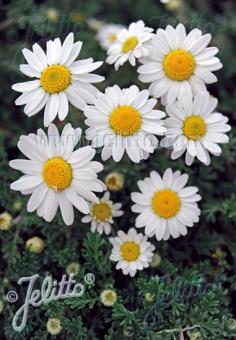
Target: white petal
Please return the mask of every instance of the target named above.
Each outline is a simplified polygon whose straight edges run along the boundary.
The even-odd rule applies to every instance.
[[[67,95],[69,102],[77,108],[81,110],[83,110],[85,107],[86,106],[86,102],[83,100],[79,94],[79,90],[78,93],[76,92],[72,86],[69,86],[65,91]]]
[[[189,140],[188,142],[187,149],[188,153],[192,156],[195,157],[196,155],[196,142],[193,140]]]
[[[38,60],[41,64],[44,70],[47,66],[47,59],[45,54],[42,48],[36,43],[33,46],[33,51],[35,55],[38,59]]]
[[[43,217],[47,222],[51,222],[55,216],[58,208],[58,195],[53,190],[49,189],[46,195],[46,197],[44,203],[44,210]]]
[[[75,43],[74,44],[70,53],[68,57],[65,62],[65,65],[69,67],[74,61],[78,56],[80,52],[82,46],[82,42],[79,41]]]
[[[41,163],[45,161],[47,157],[46,153],[45,153],[41,150],[39,146],[37,146],[35,142],[30,138],[27,136],[23,136],[25,135],[21,136],[19,141],[17,145],[19,149],[24,155],[30,159],[34,160]]]
[[[26,75],[32,78],[36,78],[35,77],[39,78],[40,76],[40,72],[35,70],[36,69],[33,69],[30,65],[26,64],[21,64],[19,67],[21,72]]]
[[[199,66],[197,66],[195,70],[195,74],[202,79],[203,79],[206,84],[210,84],[216,82],[217,80],[216,76],[211,72],[206,69],[203,68]]]
[[[18,92],[27,92],[37,89],[40,85],[40,84],[39,80],[32,80],[34,81],[30,81],[19,83],[12,85],[12,89]]]
[[[61,58],[61,42],[59,38],[56,38],[53,42],[53,47],[51,51],[52,53],[52,58],[53,64],[58,64]]]
[[[40,104],[44,98],[45,94],[45,92],[41,89],[43,88],[38,88],[35,92],[31,99],[26,105],[24,109],[24,111],[26,115],[30,114],[30,112],[34,111]]]
[[[88,203],[81,197],[78,195],[76,193],[73,189],[69,188],[68,187],[65,191],[65,194],[70,202],[80,211],[85,214],[88,214],[90,210],[89,207]]]
[[[206,152],[199,141],[198,143],[197,141],[196,146],[196,155],[199,160],[204,163],[207,163],[208,159]]]
[[[68,114],[69,106],[67,97],[65,93],[64,92],[60,92],[58,95],[59,97],[59,101],[58,116],[61,122],[62,121],[66,118],[66,117]]]
[[[18,191],[30,189],[37,187],[38,185],[42,183],[43,180],[41,175],[27,175],[20,178],[20,179],[14,182],[10,185],[11,189],[14,190]]]
[[[195,157],[191,155],[187,152],[186,151],[185,159],[186,165],[190,166],[193,162],[194,158]]]
[[[203,144],[209,151],[210,152],[215,155],[220,155],[222,151],[220,147],[215,143],[209,140],[208,140],[205,138],[202,143],[203,143]]]
[[[82,74],[91,72],[95,70],[100,67],[103,63],[102,61],[100,62],[89,63],[86,65],[82,65],[76,66],[76,62],[73,63],[70,67],[71,70],[73,74]]]
[[[79,168],[83,167],[86,164],[93,158],[94,158],[96,151],[90,146],[84,146],[86,147],[82,147],[73,152],[73,153],[69,159],[69,163],[74,164],[73,168]]]
[[[22,51],[23,54],[29,65],[34,69],[39,72],[41,72],[43,69],[43,67],[39,60],[38,60],[34,54],[35,53],[33,53],[29,50],[25,48]]]
[[[44,116],[44,126],[49,126],[49,125],[55,118],[58,112],[59,102],[58,96],[57,94],[53,94],[49,96],[45,109]]]
[[[156,233],[155,231],[156,238],[159,242],[162,239],[164,234],[165,234],[166,228],[166,221],[163,219],[158,219],[160,220],[155,223],[155,227]]]
[[[28,212],[32,212],[36,210],[41,204],[44,200],[46,194],[48,190],[48,187],[43,183],[42,183],[34,190],[28,202],[27,206],[27,210]]]
[[[69,56],[71,52],[73,46],[74,40],[74,36],[72,32],[66,37],[66,38],[63,43],[61,53],[61,58],[60,63],[64,65]]]
[[[116,140],[113,145],[112,148],[112,155],[115,162],[119,162],[122,158],[125,150],[124,146],[124,142],[123,140],[120,136],[116,136]]]
[[[59,194],[58,197],[59,204],[62,216],[63,219],[66,225],[70,225],[73,223],[74,219],[74,212],[72,203],[68,200],[65,194],[65,192],[63,192]]]
[[[42,164],[39,163],[35,161],[22,159],[17,159],[9,162],[9,165],[14,169],[20,170],[26,174],[40,174],[42,170]]]

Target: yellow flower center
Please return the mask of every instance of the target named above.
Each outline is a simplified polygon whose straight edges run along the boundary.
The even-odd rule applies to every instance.
[[[181,206],[181,201],[179,197],[175,191],[169,189],[165,189],[155,193],[152,199],[152,206],[153,210],[159,217],[167,219],[170,218],[174,217],[178,212]]]
[[[108,220],[112,215],[111,207],[110,207],[108,203],[104,202],[99,202],[101,203],[93,204],[92,209],[92,215],[97,221],[101,221],[103,222]]]
[[[70,84],[71,79],[71,75],[69,69],[66,67],[62,65],[50,65],[43,71],[40,78],[40,82],[43,89],[50,94],[57,93],[64,91]]]
[[[48,186],[56,191],[61,191],[65,189],[70,186],[73,177],[72,174],[72,169],[70,164],[63,159],[59,157],[56,157],[49,159],[44,165],[42,173],[44,181]]]
[[[110,34],[109,36],[109,40],[112,44],[117,38],[117,35],[115,34]]]
[[[110,116],[110,126],[115,133],[124,136],[129,136],[134,134],[138,131],[140,127],[142,122],[140,112],[130,106],[118,106],[117,108],[113,110]]]
[[[122,45],[122,51],[125,53],[127,53],[131,51],[137,46],[138,42],[137,38],[134,36],[130,36],[132,37],[127,38]]]
[[[189,52],[182,49],[175,49],[168,53],[165,57],[163,63],[163,65],[166,76],[172,80],[178,81],[182,81],[186,80],[190,78],[194,72],[196,63],[194,58],[192,54]]]
[[[192,115],[188,117],[184,121],[182,129],[183,133],[188,139],[195,140],[200,140],[206,133],[206,124],[204,120],[199,116],[195,115]]]
[[[134,242],[133,241],[129,241],[122,244],[120,249],[120,253],[124,261],[131,262],[137,260],[137,259],[140,255],[140,246]]]

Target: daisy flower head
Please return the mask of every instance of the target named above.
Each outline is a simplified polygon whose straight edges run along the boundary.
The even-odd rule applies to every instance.
[[[139,91],[138,87],[134,85],[125,89],[121,89],[116,85],[106,89],[104,94],[99,92],[94,102],[94,104],[86,107],[84,113],[87,118],[85,122],[89,127],[86,131],[86,138],[92,141],[92,147],[103,147],[101,156],[103,160],[107,160],[112,156],[115,162],[119,162],[123,156],[125,151],[133,162],[138,163],[143,159],[148,158],[149,153],[153,153],[158,144],[158,140],[155,135],[164,135],[166,130],[161,119],[165,116],[164,112],[154,109],[157,101],[153,98],[149,100],[149,94],[148,90]]]
[[[66,225],[71,225],[74,220],[74,213],[73,206],[84,214],[89,214],[89,205],[88,201],[98,201],[94,192],[100,192],[104,191],[106,187],[97,177],[97,173],[102,171],[103,167],[101,163],[92,160],[95,155],[95,150],[90,146],[82,147],[74,151],[74,147],[78,144],[81,134],[81,128],[73,129],[70,123],[65,126],[60,137],[57,127],[53,124],[50,124],[48,130],[48,136],[43,130],[39,129],[36,134],[30,134],[27,136],[21,136],[18,145],[19,150],[30,160],[22,159],[18,159],[10,161],[10,166],[15,169],[22,171],[24,175],[18,180],[11,184],[11,189],[19,191],[24,195],[31,195],[27,205],[27,212],[37,211],[38,216],[44,218],[47,222],[51,222],[55,216],[59,206],[61,211],[62,217]]]
[[[116,41],[118,32],[122,29],[125,28],[123,25],[114,24],[110,23],[112,24],[103,24],[99,30],[95,37],[96,39],[100,44],[103,49],[108,50],[115,41]]]
[[[197,203],[201,198],[201,196],[197,194],[198,188],[193,186],[185,187],[188,180],[188,174],[182,174],[178,171],[173,172],[169,167],[164,173],[162,178],[156,171],[152,171],[149,177],[137,182],[137,184],[141,192],[135,192],[131,194],[131,200],[136,203],[132,207],[132,211],[140,215],[136,218],[136,228],[145,227],[145,234],[149,237],[156,236],[157,241],[166,240],[171,236],[174,238],[187,234],[187,227],[192,227],[194,223],[199,221],[200,210]]]
[[[136,63],[136,59],[148,55],[148,50],[144,43],[151,39],[153,35],[153,29],[145,26],[144,22],[141,20],[130,24],[128,28],[124,28],[120,31],[117,34],[115,43],[109,48],[108,52],[108,56],[106,60],[107,64],[114,64],[116,71],[121,66],[127,61],[134,67]]]
[[[120,209],[122,205],[121,203],[113,203],[113,202],[110,198],[110,194],[107,190],[107,192],[105,192],[102,198],[96,202],[91,203],[90,206],[90,211],[88,215],[84,217],[80,220],[84,223],[90,223],[91,221],[91,231],[93,232],[98,231],[99,234],[102,234],[104,232],[108,235],[111,231],[111,224],[113,224],[113,217],[117,217],[122,216],[124,212]]]
[[[207,91],[204,94],[199,94],[194,97],[193,101],[190,102],[183,94],[178,101],[171,105],[167,105],[166,109],[169,116],[165,121],[167,129],[166,135],[163,139],[161,143],[164,146],[172,143],[168,143],[172,141],[173,150],[170,158],[174,160],[180,157],[185,153],[185,161],[188,166],[192,164],[195,157],[200,161],[206,165],[210,164],[210,153],[218,157],[222,151],[218,143],[228,143],[229,139],[226,133],[232,128],[227,123],[229,118],[215,111],[217,104],[217,99],[209,95]]]
[[[177,28],[168,25],[165,30],[159,29],[148,44],[149,52],[148,56],[140,59],[140,62],[144,64],[138,68],[139,76],[139,80],[145,83],[151,83],[149,88],[150,94],[157,98],[162,98],[162,104],[172,104],[179,96],[182,93],[191,100],[193,93],[200,93],[206,91],[206,84],[210,84],[216,82],[217,78],[212,72],[220,69],[222,65],[219,59],[215,56],[219,50],[215,47],[207,47],[211,39],[211,34],[202,34],[201,30],[195,28],[188,35],[183,24],[178,24]]]
[[[117,237],[110,238],[110,242],[112,243],[113,247],[112,252],[110,256],[110,260],[117,262],[116,269],[121,269],[124,275],[129,275],[133,278],[136,274],[137,270],[142,270],[150,265],[153,256],[153,252],[155,248],[151,243],[147,241],[147,237],[142,234],[137,234],[137,232],[134,228],[130,228],[127,234],[120,230]]]
[[[44,125],[47,126],[58,116],[61,121],[65,119],[68,113],[69,107],[69,102],[78,109],[83,110],[87,103],[91,103],[97,91],[96,87],[91,84],[103,81],[104,77],[90,73],[102,65],[103,62],[93,62],[93,58],[75,61],[79,54],[83,43],[79,41],[74,43],[74,36],[71,32],[66,38],[62,44],[59,38],[47,42],[46,54],[43,50],[36,42],[33,46],[32,51],[28,49],[24,48],[22,52],[28,64],[19,65],[21,72],[31,78],[37,78],[30,81],[14,84],[11,89],[22,93],[15,102],[16,105],[25,105],[24,112],[28,117],[34,116],[45,107],[44,112]]]

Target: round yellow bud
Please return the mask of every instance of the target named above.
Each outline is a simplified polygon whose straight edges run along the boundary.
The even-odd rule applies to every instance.
[[[6,212],[1,213],[0,216],[0,230],[6,231],[9,230],[12,224],[12,217],[9,213],[5,211]]]
[[[36,236],[31,238],[26,242],[26,248],[30,251],[28,252],[38,253],[38,254],[42,252],[44,250],[45,244],[44,246],[44,241],[40,238]]]
[[[181,0],[171,0],[167,3],[166,4],[166,8],[169,10],[173,11],[177,10],[180,6],[181,4]]]
[[[145,298],[147,302],[153,302],[154,300],[155,295],[154,297],[154,295],[148,292],[146,293],[145,294]]]
[[[105,289],[105,291],[104,289],[100,295],[100,297],[102,304],[106,306],[106,307],[110,307],[114,305],[117,300],[117,295],[115,291],[116,290],[110,289]]]
[[[47,18],[51,21],[55,23],[57,22],[59,18],[59,14],[58,10],[54,8],[51,8],[46,11]]]
[[[60,319],[56,318],[50,318],[49,320],[48,318],[47,325],[47,330],[50,334],[55,335],[57,335],[61,332],[62,328]]]
[[[22,207],[22,202],[20,201],[15,201],[13,204],[13,209],[16,211],[20,211]]]
[[[77,276],[79,272],[80,266],[80,264],[75,262],[73,262],[69,264],[66,268],[66,273],[69,275],[73,274],[73,276]]]
[[[110,172],[105,178],[105,183],[107,187],[110,191],[119,191],[123,189],[124,185],[124,175],[120,173],[116,172]]]
[[[161,262],[161,257],[158,253],[154,253],[153,256],[152,261],[150,265],[152,268],[155,268],[159,266]]]

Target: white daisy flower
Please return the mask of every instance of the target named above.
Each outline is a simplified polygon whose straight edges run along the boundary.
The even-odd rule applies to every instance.
[[[165,116],[164,112],[154,109],[156,103],[156,99],[149,99],[149,94],[148,90],[139,91],[138,87],[134,85],[126,89],[121,89],[116,85],[106,89],[105,94],[99,93],[94,101],[94,105],[86,107],[84,113],[87,118],[85,122],[89,127],[86,132],[86,138],[92,141],[92,146],[97,147],[103,147],[101,156],[104,161],[112,156],[115,162],[119,162],[123,156],[125,150],[130,158],[133,162],[139,163],[140,160],[148,158],[149,153],[153,153],[155,148],[157,147],[158,141],[155,135],[164,135],[166,130],[161,119]]]
[[[30,160],[20,159],[13,160],[9,163],[12,168],[22,171],[24,174],[20,179],[11,184],[11,189],[19,191],[24,195],[31,194],[27,207],[27,211],[30,212],[37,210],[37,214],[48,222],[52,221],[56,214],[58,207],[60,207],[62,217],[66,225],[71,225],[74,220],[74,213],[73,206],[86,215],[89,213],[89,205],[87,201],[97,202],[98,200],[93,191],[98,192],[104,191],[106,187],[97,177],[97,173],[102,171],[103,167],[101,163],[95,161],[91,161],[95,155],[95,150],[89,146],[82,147],[73,151],[81,136],[81,128],[73,129],[71,124],[67,124],[64,128],[60,137],[57,127],[53,124],[50,124],[48,130],[48,137],[43,130],[39,129],[36,134],[30,134],[27,136],[21,136],[18,145],[19,150]]]
[[[122,216],[124,212],[120,209],[122,205],[121,203],[114,203],[110,199],[110,194],[109,192],[105,192],[103,196],[99,201],[91,203],[90,206],[90,210],[89,215],[83,217],[81,221],[84,223],[90,223],[91,221],[91,231],[93,232],[98,231],[100,235],[104,232],[108,235],[111,231],[111,224],[113,224],[113,217],[117,217]]]
[[[106,24],[102,25],[95,37],[100,44],[103,49],[108,50],[115,41],[116,41],[118,32],[122,29],[125,28],[123,25],[113,24]]]
[[[163,178],[155,171],[151,172],[149,177],[137,182],[138,186],[142,193],[135,192],[131,194],[131,198],[135,203],[132,207],[132,211],[139,214],[136,220],[136,228],[145,227],[145,234],[149,237],[156,235],[157,241],[169,239],[170,235],[174,238],[187,234],[187,227],[192,227],[194,223],[199,221],[200,210],[198,207],[197,203],[201,198],[201,196],[197,194],[198,188],[193,186],[185,187],[188,180],[188,174],[181,174],[179,170],[173,173],[169,167],[164,173]]]
[[[12,89],[23,93],[15,102],[16,105],[25,105],[24,109],[24,113],[30,117],[36,114],[45,107],[44,114],[44,125],[47,126],[54,120],[57,115],[61,121],[65,119],[69,111],[68,102],[69,102],[78,109],[83,110],[87,103],[91,103],[98,90],[90,83],[97,83],[103,81],[104,77],[90,73],[102,65],[103,62],[93,62],[93,58],[75,61],[79,54],[83,43],[79,41],[74,44],[74,36],[71,32],[66,38],[63,44],[59,38],[47,42],[47,49],[46,54],[36,42],[33,46],[33,51],[24,48],[22,52],[28,64],[19,65],[21,72],[30,77],[38,79],[12,85]]]
[[[152,40],[147,43],[149,55],[139,60],[144,64],[138,68],[140,82],[151,83],[149,88],[150,94],[157,98],[162,98],[162,104],[172,104],[179,96],[183,92],[190,102],[193,93],[200,93],[206,91],[206,84],[210,84],[216,82],[217,78],[212,72],[220,69],[222,65],[219,59],[215,56],[219,50],[215,47],[207,47],[211,39],[211,34],[204,34],[198,29],[193,29],[187,36],[184,25],[180,24],[175,28],[169,25],[164,29],[158,29]]]
[[[171,140],[174,148],[170,157],[174,160],[182,156],[186,150],[185,160],[187,165],[191,165],[195,157],[208,166],[210,163],[210,158],[209,153],[219,157],[222,151],[220,147],[217,143],[228,143],[229,139],[226,133],[232,128],[227,123],[229,119],[220,113],[214,111],[217,104],[217,99],[212,97],[207,93],[196,95],[193,101],[189,102],[187,98],[184,95],[179,98],[181,99],[172,105],[167,105],[166,109],[169,116],[165,121],[167,129],[166,136],[161,142],[162,146],[169,145]]]
[[[117,237],[110,238],[110,242],[112,243],[113,247],[112,252],[110,256],[110,260],[118,262],[116,265],[116,270],[121,269],[124,275],[129,275],[133,278],[136,274],[137,270],[142,270],[150,265],[153,256],[153,252],[155,248],[151,243],[147,241],[147,237],[142,234],[138,234],[134,228],[130,228],[127,234],[120,230]]]
[[[118,32],[115,43],[109,48],[108,52],[108,56],[106,60],[107,64],[114,64],[116,71],[121,66],[127,61],[134,67],[136,63],[136,58],[140,58],[140,57],[148,55],[148,51],[147,47],[145,47],[144,43],[151,39],[153,35],[153,29],[145,26],[144,21],[140,20],[136,22],[129,25],[128,29],[125,28]]]

